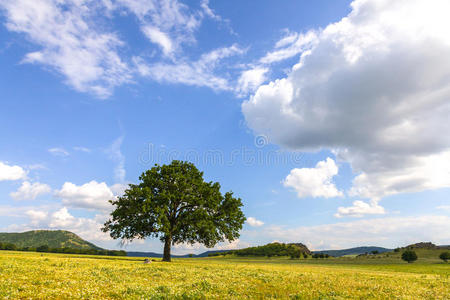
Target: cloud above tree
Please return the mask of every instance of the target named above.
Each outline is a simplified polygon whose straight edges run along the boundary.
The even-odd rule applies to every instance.
[[[303,48],[299,62],[293,66],[287,76],[262,86],[241,106],[247,122],[256,133],[267,135],[271,141],[289,149],[314,152],[324,149],[333,150],[338,160],[349,163],[356,175],[349,195],[371,199],[372,212],[380,199],[388,195],[450,187],[450,137],[444,133],[450,131],[450,78],[450,61],[441,59],[450,55],[450,36],[445,32],[450,24],[444,12],[450,9],[449,1],[393,1],[355,0],[349,15],[323,29],[301,35],[305,43],[298,42],[298,37],[294,35],[283,41],[283,47],[289,47],[289,43],[301,44]]]

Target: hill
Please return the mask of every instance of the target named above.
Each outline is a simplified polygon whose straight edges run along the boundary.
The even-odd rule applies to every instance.
[[[199,258],[207,257],[212,253],[217,253],[228,252],[231,250],[209,250],[211,251],[206,251],[202,253],[198,254],[194,254],[190,255],[191,254],[180,255],[176,255],[172,254],[171,256],[177,258],[186,258],[190,257]],[[152,252],[144,252],[128,251],[126,256],[133,257],[147,257],[162,258],[164,254]]]
[[[47,245],[51,248],[59,248],[88,249],[102,250],[102,248],[84,240],[72,232],[61,230],[35,230],[19,233],[0,233],[0,243],[11,243],[20,248],[27,247],[38,247],[43,245]]]
[[[383,247],[368,246],[364,246],[362,247],[358,247],[346,249],[338,250],[327,250],[313,251],[313,253],[320,253],[327,254],[331,256],[338,257],[346,255],[357,255],[366,253],[370,253],[373,251],[378,251],[378,253],[390,252],[392,249],[383,248]]]
[[[311,253],[308,248],[304,245],[300,243],[289,243],[287,244],[275,242],[260,246],[252,247],[235,250],[227,251],[226,253],[235,255],[240,256],[266,256],[270,257],[275,256],[296,256],[298,257],[303,254],[310,255]]]

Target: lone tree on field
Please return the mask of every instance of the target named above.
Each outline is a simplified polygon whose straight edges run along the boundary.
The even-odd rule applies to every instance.
[[[415,251],[409,250],[407,250],[401,254],[403,255],[401,256],[402,260],[407,261],[409,263],[410,263],[417,260],[418,257]]]
[[[232,241],[239,237],[239,233],[245,220],[245,216],[241,210],[242,203],[240,198],[234,198],[232,192],[228,192],[222,195],[220,191],[220,183],[204,182],[203,175],[192,163],[174,160],[170,165],[156,165],[141,175],[139,184],[130,184],[124,195],[115,200],[109,201],[115,206],[115,210],[111,213],[111,219],[107,221],[102,229],[105,232],[110,232],[110,236],[115,239],[121,238],[125,240],[142,239],[149,237],[159,237],[164,244],[163,261],[171,261],[171,245],[181,243],[201,243],[208,247],[212,247],[219,242],[227,240]]]
[[[450,252],[444,252],[440,254],[439,258],[445,262],[448,262],[446,261],[450,260]]]

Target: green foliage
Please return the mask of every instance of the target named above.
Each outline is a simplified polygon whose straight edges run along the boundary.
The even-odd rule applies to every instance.
[[[57,253],[74,254],[102,255],[113,256],[125,256],[127,255],[126,251],[110,250],[106,250],[100,249],[102,250],[92,249],[85,249],[67,248],[69,247],[61,248],[51,248],[47,245],[42,245],[36,248],[32,247],[24,247],[20,248],[13,244],[9,243],[0,243],[0,250],[22,251],[35,252]]]
[[[245,218],[241,210],[242,203],[240,198],[234,198],[232,192],[228,192],[222,195],[220,191],[220,183],[205,182],[202,173],[192,163],[173,160],[170,165],[157,165],[140,175],[140,184],[130,184],[124,195],[116,200],[109,201],[115,206],[115,210],[111,213],[111,219],[104,224],[103,232],[109,232],[112,238],[131,240],[136,238],[141,239],[148,237],[158,237],[165,243],[163,261],[170,261],[170,250],[172,244],[181,243],[200,243],[211,248],[219,242],[227,240],[232,241],[238,238]]]
[[[47,245],[51,248],[62,248],[66,247],[74,249],[102,249],[95,245],[82,239],[72,232],[61,230],[36,230],[20,233],[0,233],[0,242],[5,243],[10,243],[15,245],[19,248],[30,247],[36,248],[42,245]]]
[[[442,252],[439,256],[440,259],[446,262],[449,260],[450,260],[450,252],[446,251],[448,252]]]
[[[302,253],[302,249],[292,244],[288,244],[280,243],[274,242],[276,243],[271,243],[263,246],[251,247],[239,250],[229,251],[228,254],[234,254],[238,256],[265,256],[269,257],[280,256],[288,256],[293,259],[297,259],[301,257]]]
[[[38,252],[49,252],[49,246],[47,245],[42,245],[36,248],[37,253]]]
[[[418,258],[418,257],[415,251],[409,250],[407,250],[403,252],[401,257],[402,259],[403,260],[408,262],[409,263],[410,263],[417,260]]]

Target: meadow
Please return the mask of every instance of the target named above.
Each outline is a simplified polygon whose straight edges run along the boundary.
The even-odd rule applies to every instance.
[[[301,299],[450,299],[450,264],[443,263],[424,250],[421,259],[414,263],[408,264],[399,260],[396,253],[385,254],[368,258],[345,257],[322,260],[307,259],[293,260],[286,258],[241,258],[231,257],[176,259],[171,263],[164,263],[159,259],[149,264],[144,264],[142,258],[122,257],[114,257],[26,252],[0,251],[0,299],[7,299],[159,299],[260,299],[264,298]]]

